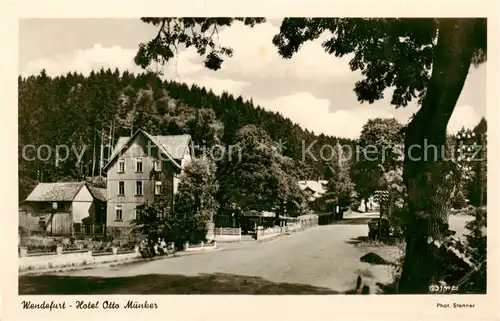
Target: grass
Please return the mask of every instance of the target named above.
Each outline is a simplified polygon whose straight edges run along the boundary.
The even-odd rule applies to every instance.
[[[359,218],[351,218],[335,221],[334,221],[328,224],[335,225],[362,225],[369,224],[367,223],[373,219],[374,218],[370,218],[363,217]]]
[[[397,237],[388,237],[384,238],[381,240],[371,240],[366,236],[359,236],[359,237],[348,239],[350,240],[344,241],[348,244],[353,245],[360,247],[381,247],[396,246],[400,246],[405,243],[404,242],[403,240]]]

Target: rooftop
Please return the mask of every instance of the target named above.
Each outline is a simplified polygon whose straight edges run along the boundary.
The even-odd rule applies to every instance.
[[[26,199],[26,201],[48,202],[65,201],[72,201],[76,196],[80,190],[85,184],[85,182],[58,182],[56,183],[39,183]]]
[[[302,190],[311,189],[309,190],[313,191],[313,196],[316,198],[322,196],[326,191],[326,187],[327,181],[325,180],[321,180],[317,181],[298,181],[299,187]]]
[[[188,146],[190,138],[190,135],[172,135],[158,136],[148,135],[153,140],[152,142],[164,148],[169,154],[173,159],[180,160],[184,157],[185,150]],[[113,150],[113,154],[112,158],[119,152],[124,145],[131,137],[120,137],[117,142]]]

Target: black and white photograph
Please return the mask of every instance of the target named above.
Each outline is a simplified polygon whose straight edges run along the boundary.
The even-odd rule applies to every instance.
[[[23,310],[158,309],[162,303],[149,295],[254,295],[258,296],[323,295],[333,302],[343,295],[390,297],[397,295],[437,295],[429,309],[475,312],[493,307],[489,304],[479,305],[465,295],[498,295],[498,282],[492,285],[490,261],[498,267],[497,259],[487,252],[488,201],[495,202],[495,193],[488,195],[488,159],[492,146],[487,123],[498,121],[487,112],[488,96],[499,94],[487,91],[487,68],[498,59],[498,50],[488,57],[490,19],[484,16],[462,17],[268,17],[166,16],[118,18],[22,18],[18,19],[17,128],[17,182],[8,183],[12,193],[17,193],[18,223],[17,293]],[[113,301],[116,295],[128,295],[130,300]],[[64,296],[83,298],[65,301]]]

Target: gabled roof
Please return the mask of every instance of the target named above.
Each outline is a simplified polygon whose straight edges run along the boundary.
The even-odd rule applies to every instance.
[[[102,188],[92,187],[94,186],[87,185],[88,188],[94,198],[102,201],[105,202],[107,201],[107,194],[106,189]]]
[[[180,161],[181,161],[183,157],[191,139],[191,135],[176,135],[158,136],[154,136],[142,130],[140,130],[130,137],[120,137],[117,142],[114,150],[108,162],[103,168],[105,171],[108,167],[120,153],[126,145],[136,137],[140,132],[144,135],[154,144],[159,148],[161,152],[167,156],[176,167],[180,169],[181,167]]]
[[[45,202],[68,201],[73,201],[73,200],[81,189],[82,187],[86,185],[85,182],[58,182],[56,183],[39,183],[26,199],[26,201],[35,202]]]
[[[191,135],[169,135],[167,136],[153,136],[170,154],[174,159],[178,160],[182,160],[185,154],[187,148],[189,148],[189,144],[191,140]]]

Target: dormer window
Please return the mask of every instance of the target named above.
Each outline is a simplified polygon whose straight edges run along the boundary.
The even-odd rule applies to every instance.
[[[161,171],[161,161],[159,160],[155,160],[154,163],[154,170],[158,172],[159,171]]]
[[[119,162],[118,173],[124,173],[125,171],[125,161],[124,159],[120,159]]]
[[[136,161],[136,172],[141,173],[143,172],[143,167],[142,158],[137,158]]]

